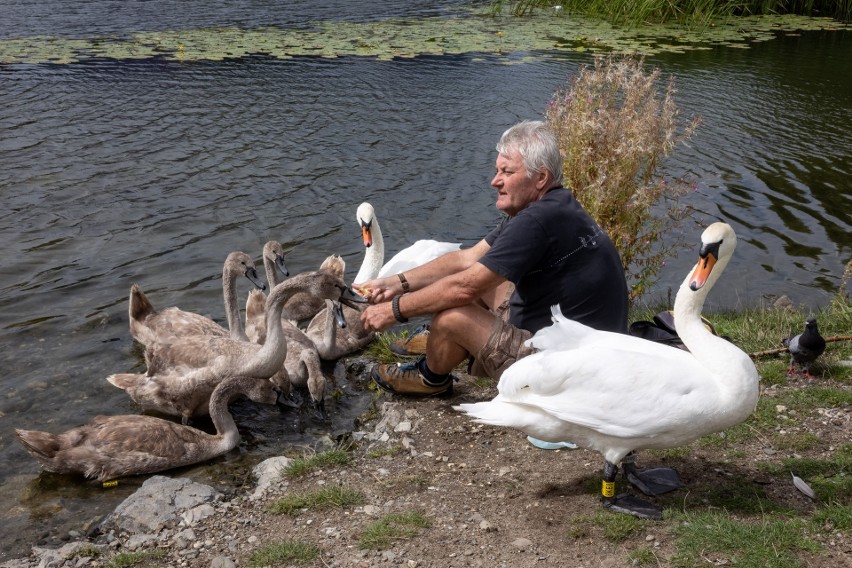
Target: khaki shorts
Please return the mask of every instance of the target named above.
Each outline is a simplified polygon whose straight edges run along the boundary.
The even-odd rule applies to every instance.
[[[518,328],[506,322],[503,318],[497,317],[494,321],[490,336],[481,350],[471,358],[468,369],[468,373],[475,376],[487,376],[499,380],[503,372],[514,362],[536,351],[536,349],[524,345],[525,341],[532,337],[532,332]]]

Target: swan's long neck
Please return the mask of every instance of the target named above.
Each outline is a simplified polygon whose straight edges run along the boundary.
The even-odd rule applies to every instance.
[[[702,322],[701,313],[707,296],[727,265],[730,256],[719,258],[706,283],[696,291],[690,288],[691,272],[683,282],[677,294],[674,305],[675,325],[679,336],[692,355],[706,367],[714,371],[720,376],[730,375],[732,368],[746,361],[751,364],[747,354],[728,341],[711,333]]]
[[[219,440],[218,446],[221,451],[227,451],[237,446],[240,438],[236,424],[228,408],[230,401],[241,393],[238,383],[226,379],[212,393],[209,404],[209,411],[211,419],[216,431],[216,436]]]
[[[282,314],[285,302],[296,293],[308,288],[302,280],[290,279],[274,287],[267,298],[265,320],[267,333],[265,342],[253,358],[249,368],[244,371],[246,375],[268,378],[272,376],[283,364],[286,358],[287,350],[287,344],[282,325]]]
[[[377,277],[384,261],[384,245],[382,231],[378,219],[374,216],[371,226],[372,245],[366,248],[364,258],[358,273],[353,282],[360,283]]]
[[[267,280],[269,284],[270,288],[273,288],[281,282],[283,278],[280,278],[279,273],[275,265],[274,260],[271,259],[265,254],[263,260],[264,264],[264,268]]]
[[[223,273],[223,290],[224,302],[230,337],[236,340],[248,341],[243,322],[240,316],[237,297],[236,282],[238,275],[236,272],[226,269]]]
[[[325,299],[326,308],[319,313],[326,318],[321,327],[321,336],[318,341],[314,341],[318,353],[323,354],[328,354],[336,344],[337,326],[334,315],[332,311],[332,300]]]

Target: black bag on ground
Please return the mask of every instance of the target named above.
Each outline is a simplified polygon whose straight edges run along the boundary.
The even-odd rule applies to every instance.
[[[673,312],[668,309],[657,314],[653,317],[653,321],[642,320],[634,322],[630,326],[628,334],[630,335],[689,351],[678,335],[675,326]],[[702,317],[702,321],[707,329],[716,336],[717,334],[713,326],[707,319]],[[721,336],[724,338],[730,341],[729,337]]]

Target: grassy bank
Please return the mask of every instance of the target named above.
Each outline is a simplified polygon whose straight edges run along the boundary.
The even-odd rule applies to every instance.
[[[664,499],[665,521],[655,525],[630,517],[597,510],[570,518],[565,541],[580,543],[597,539],[621,550],[628,565],[687,567],[709,563],[775,567],[836,566],[836,559],[828,552],[849,537],[852,526],[852,441],[848,437],[849,411],[852,406],[852,305],[844,295],[839,295],[827,306],[813,313],[785,303],[705,314],[720,335],[725,335],[753,357],[761,377],[761,396],[755,412],[743,423],[723,432],[709,435],[683,448],[644,452],[646,463],[655,459],[692,473],[694,477],[688,493]],[[812,369],[813,378],[788,373],[789,356],[780,340],[802,331],[806,317],[815,316],[829,345]],[[385,334],[371,347],[370,356],[380,360],[395,360],[387,345],[402,334]],[[649,319],[665,306],[635,307],[630,320]],[[493,381],[464,376],[464,381],[472,381],[479,390],[493,392]],[[793,481],[793,474],[813,492],[812,498],[804,497]],[[662,533],[673,543],[669,549],[660,549],[655,542]],[[596,494],[598,480],[592,475],[585,490],[590,495]]]

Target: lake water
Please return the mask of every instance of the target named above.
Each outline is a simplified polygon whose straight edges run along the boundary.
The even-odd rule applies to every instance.
[[[183,64],[157,57],[126,60],[92,57],[73,64],[0,64],[0,245],[6,256],[0,276],[0,511],[1,557],[24,555],[37,540],[55,546],[62,535],[99,517],[139,485],[133,480],[110,492],[72,478],[45,475],[14,439],[14,428],[62,431],[97,415],[139,412],[126,395],[103,380],[108,374],[145,368],[127,329],[127,292],[137,281],[157,306],[175,305],[223,320],[220,276],[223,259],[232,250],[245,250],[259,260],[262,243],[274,237],[290,249],[287,260],[291,272],[313,269],[331,252],[343,255],[352,279],[364,254],[354,212],[361,201],[371,201],[381,221],[389,256],[420,237],[474,244],[498,218],[491,187],[495,143],[501,132],[517,120],[541,117],[551,94],[592,57],[582,52],[488,53],[476,52],[386,60],[373,57],[250,57]],[[705,219],[732,223],[741,241],[734,259],[708,302],[708,310],[757,304],[767,295],[785,295],[814,310],[830,301],[852,252],[852,127],[852,39],[849,31],[786,33],[743,49],[719,46],[703,51],[652,55],[645,60],[676,79],[678,105],[686,116],[699,115],[704,119],[695,137],[664,166],[668,174],[694,177],[697,189],[687,200]],[[400,17],[451,17],[460,2],[292,2],[288,3],[236,1],[215,6],[194,2],[50,1],[30,4],[0,0],[0,39],[41,36],[75,38],[179,28],[279,26],[306,26],[313,21],[369,21]],[[334,424],[244,404],[236,411],[247,445],[218,463],[283,452],[347,430],[368,401],[361,387],[328,366],[344,396],[328,403]],[[652,295],[676,288],[695,259],[694,249],[669,260]],[[214,477],[210,466],[189,471],[203,480]],[[686,233],[694,243],[701,230],[691,226]]]

